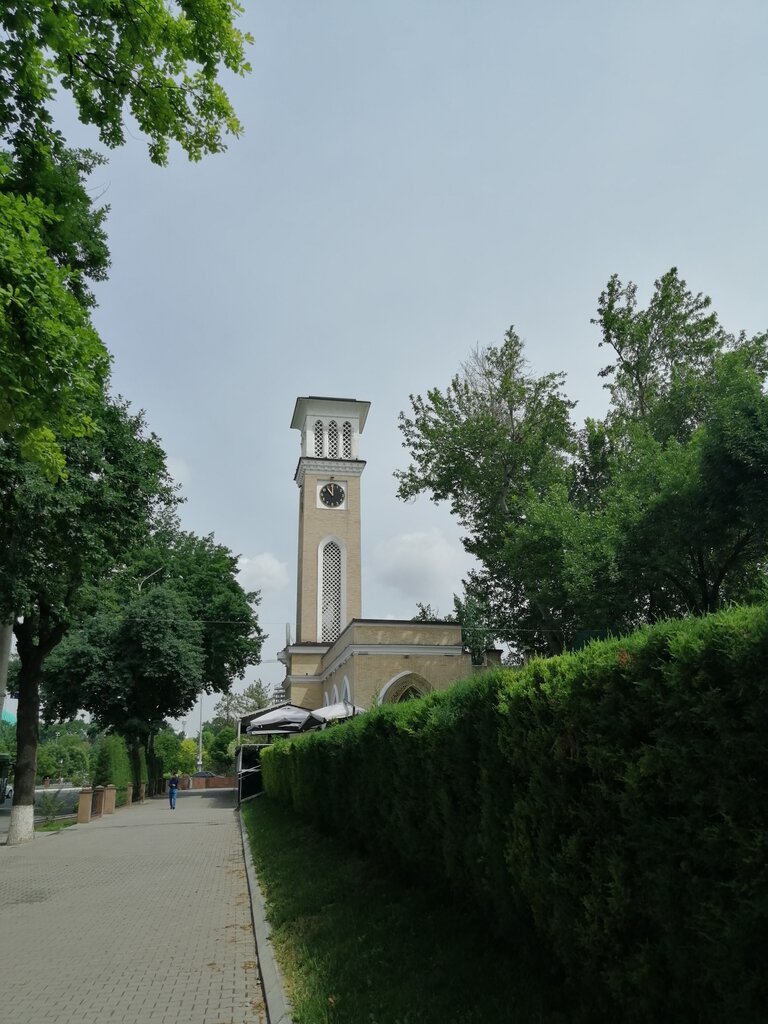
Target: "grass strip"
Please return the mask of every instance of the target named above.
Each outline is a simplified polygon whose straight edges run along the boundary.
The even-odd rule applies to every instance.
[[[77,819],[73,817],[71,818],[54,820],[35,825],[33,830],[40,832],[53,832],[62,830],[73,825],[77,824]]]
[[[263,797],[242,806],[256,870],[265,897],[276,957],[283,973],[296,1024],[508,1024],[565,1024],[574,1018],[566,1011],[566,994],[533,940],[525,949],[506,947],[470,908],[461,907],[442,890],[408,882],[313,830],[284,806]]]

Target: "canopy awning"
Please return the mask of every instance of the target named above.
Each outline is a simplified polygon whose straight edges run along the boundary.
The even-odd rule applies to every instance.
[[[365,709],[354,705],[347,701],[343,701],[315,709],[312,713],[313,717],[321,719],[324,722],[336,721],[351,718],[361,714],[365,713]]]
[[[271,733],[280,734],[290,734],[295,733],[306,727],[308,721],[312,716],[312,712],[307,709],[289,703],[266,709],[252,720],[246,729],[246,733],[251,735]]]

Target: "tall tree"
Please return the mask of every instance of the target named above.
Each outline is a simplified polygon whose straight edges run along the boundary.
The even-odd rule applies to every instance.
[[[47,661],[43,671],[43,690],[47,714],[72,715],[80,708],[89,711],[103,728],[112,728],[125,738],[131,757],[135,786],[140,784],[140,750],[144,749],[149,762],[156,758],[154,740],[167,717],[181,716],[192,706],[201,687],[203,670],[202,625],[193,619],[182,596],[167,586],[159,586],[132,594],[125,604],[117,609],[107,593],[104,608],[71,632]],[[151,772],[151,783],[157,773]]]
[[[70,92],[82,122],[97,126],[102,143],[112,148],[125,142],[125,119],[129,112],[149,139],[150,158],[161,165],[167,162],[169,142],[176,141],[192,160],[225,149],[224,134],[239,135],[241,127],[219,79],[224,70],[242,75],[250,70],[244,51],[251,38],[234,27],[242,8],[233,0],[139,0],[24,0],[0,6],[0,147],[7,151],[0,154],[0,431],[15,435],[25,456],[41,463],[52,476],[64,472],[60,438],[87,431],[91,425],[81,410],[105,382],[108,355],[88,320],[87,308],[93,301],[84,278],[103,279],[109,260],[103,228],[105,212],[84,201],[83,181],[101,158],[83,151],[69,151],[55,124],[53,100],[58,89]]]
[[[522,629],[540,629],[553,651],[563,646],[547,597],[533,586],[522,591],[509,573],[510,546],[526,529],[530,503],[568,481],[569,461],[576,442],[569,415],[574,404],[563,394],[563,374],[548,374],[538,378],[530,373],[521,338],[510,327],[501,346],[474,352],[443,394],[438,388],[429,391],[426,398],[411,396],[412,415],[400,415],[400,428],[412,462],[408,469],[397,473],[400,497],[406,500],[424,491],[436,502],[447,500],[467,533],[463,545],[483,564],[483,572],[470,593],[474,600],[487,603],[483,592],[498,589],[491,601],[498,613],[497,629],[506,618],[506,597],[528,622]]]
[[[103,226],[106,209],[90,205],[82,181],[103,158],[81,151],[69,151],[55,122],[53,101],[58,90],[69,91],[82,123],[96,125],[102,143],[111,148],[124,143],[126,118],[129,112],[149,139],[150,158],[159,165],[167,162],[170,142],[176,141],[192,161],[225,148],[224,135],[238,135],[242,129],[219,79],[224,71],[242,75],[250,70],[244,51],[252,39],[234,25],[243,8],[233,0],[123,0],[23,0],[0,6],[0,149],[0,235],[0,432],[16,444],[22,457],[38,464],[52,480],[65,476],[64,440],[80,437],[94,428],[87,409],[106,383],[109,358],[87,315],[94,298],[85,279],[102,280],[110,263]],[[0,697],[4,693],[7,655],[10,649],[10,622],[0,618]]]
[[[261,680],[257,680],[246,687],[242,693],[229,692],[224,694],[214,708],[214,716],[220,720],[234,723],[243,716],[267,707],[270,702],[270,698],[266,688]]]
[[[762,576],[768,526],[759,484],[768,465],[768,450],[765,445],[766,398],[763,392],[768,368],[768,334],[731,334],[722,327],[708,297],[692,293],[674,267],[657,281],[648,307],[638,310],[634,284],[623,285],[614,275],[599,300],[597,321],[602,331],[602,343],[612,348],[616,360],[602,371],[612,400],[604,429],[612,439],[608,475],[602,494],[603,515],[618,524],[617,560],[625,592],[634,594],[635,609],[643,618],[714,611],[726,600],[744,600],[755,594]]]
[[[161,727],[154,739],[153,747],[155,756],[159,762],[164,774],[178,772],[181,747],[181,737],[169,727]]]
[[[264,637],[255,614],[259,595],[245,592],[236,579],[238,558],[210,537],[200,538],[165,523],[145,545],[128,552],[123,566],[99,587],[96,603],[101,610],[72,632],[45,666],[44,685],[47,713],[60,716],[73,715],[79,707],[89,711],[102,726],[115,729],[127,739],[137,773],[140,746],[144,748],[150,761],[154,755],[154,739],[166,717],[179,718],[189,711],[200,692],[227,692],[235,678],[241,678],[247,667],[258,661]]]
[[[13,436],[0,435],[0,548],[5,554],[0,563],[0,615],[4,621],[13,620],[19,661],[18,754],[16,782],[9,843],[31,839],[35,769],[40,703],[39,686],[45,660],[92,602],[92,588],[112,574],[127,551],[146,537],[160,513],[176,503],[166,470],[164,454],[154,435],[147,435],[142,417],[130,413],[125,403],[104,399],[92,403],[89,412],[95,426],[90,434],[63,441],[67,464],[67,477],[52,481],[36,464],[24,459]]]
[[[490,349],[454,380],[445,395],[431,390],[426,400],[412,397],[413,416],[401,416],[401,427],[412,465],[399,475],[402,498],[424,491],[435,500],[448,500],[469,534],[463,543],[482,563],[466,582],[466,594],[486,610],[488,625],[516,648],[555,653],[611,631],[623,631],[660,616],[710,612],[727,600],[747,600],[762,590],[768,553],[768,515],[763,482],[768,478],[767,335],[731,335],[722,328],[708,298],[692,293],[674,268],[657,281],[648,307],[638,308],[636,287],[613,277],[599,299],[596,323],[616,360],[602,370],[611,401],[604,421],[587,420],[578,431],[569,425],[570,404],[560,390],[563,378],[548,376],[535,383],[525,375],[521,344],[509,334],[502,350]],[[509,404],[509,415],[502,400],[507,394],[526,396]]]

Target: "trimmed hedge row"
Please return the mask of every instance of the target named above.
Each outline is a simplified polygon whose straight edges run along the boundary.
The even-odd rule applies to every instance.
[[[126,803],[128,786],[132,783],[132,774],[129,754],[126,742],[123,737],[111,733],[100,740],[95,755],[95,764],[93,772],[93,786],[116,785],[116,806],[122,806]]]
[[[577,654],[535,661],[521,670],[499,670],[426,699],[378,709],[341,726],[266,748],[261,754],[267,795],[286,801],[317,825],[414,873],[446,881],[486,908],[503,935],[523,939],[531,921],[578,987],[585,1019],[653,1020],[756,1023],[766,1020],[768,919],[768,608],[741,608],[710,617],[662,623],[621,640],[596,642]]]

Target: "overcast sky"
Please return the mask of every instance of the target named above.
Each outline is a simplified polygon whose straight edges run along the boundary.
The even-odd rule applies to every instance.
[[[601,290],[613,272],[637,282],[644,303],[656,277],[675,264],[692,289],[709,293],[727,329],[766,329],[766,37],[768,6],[764,0],[538,0],[389,0],[379,3],[352,0],[243,0],[247,11],[240,24],[254,35],[251,76],[227,84],[246,131],[224,154],[191,166],[177,153],[167,168],[152,167],[137,132],[93,179],[110,211],[111,280],[98,287],[97,329],[114,356],[113,389],[145,409],[186,497],[183,526],[221,541],[242,556],[243,583],[262,590],[261,620],[269,635],[262,667],[252,673],[272,685],[284,676],[274,658],[295,618],[298,491],[293,481],[300,435],[288,427],[297,395],[320,394],[372,401],[360,453],[369,462],[363,477],[363,615],[411,618],[420,600],[448,612],[469,563],[449,513],[427,501],[399,503],[392,472],[407,465],[396,422],[411,394],[445,386],[473,347],[500,343],[510,323],[521,333],[535,373],[564,370],[578,421],[606,410],[597,370],[608,361],[591,320]],[[70,142],[93,144],[93,136],[68,124]]]

